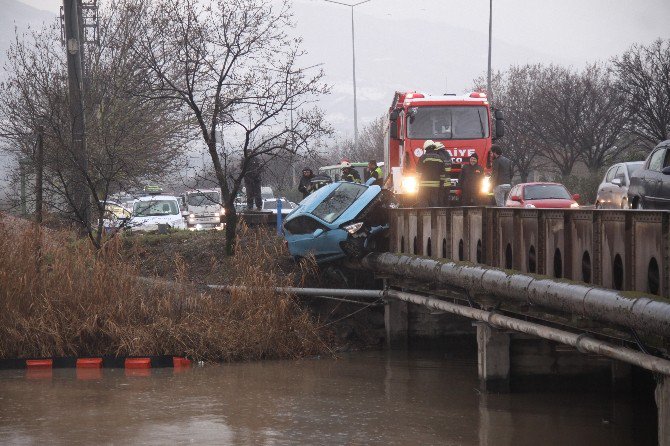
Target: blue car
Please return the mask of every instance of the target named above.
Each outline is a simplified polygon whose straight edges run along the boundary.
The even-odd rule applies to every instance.
[[[284,234],[287,241],[290,254],[295,258],[299,258],[313,255],[319,263],[329,262],[347,257],[361,257],[371,250],[376,236],[388,228],[384,210],[387,203],[386,195],[379,186],[365,185],[347,182],[336,182],[323,187],[305,198],[287,217],[284,224]]]

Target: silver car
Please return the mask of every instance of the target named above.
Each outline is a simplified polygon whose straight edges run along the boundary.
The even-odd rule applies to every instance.
[[[630,183],[630,178],[634,172],[643,166],[644,161],[635,161],[615,164],[607,171],[598,189],[595,206],[598,209],[626,209],[630,208],[628,201],[627,194]]]

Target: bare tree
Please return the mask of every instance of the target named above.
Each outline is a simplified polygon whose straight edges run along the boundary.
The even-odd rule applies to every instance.
[[[617,161],[621,155],[628,147],[631,141],[626,134],[626,125],[629,121],[629,113],[627,109],[625,96],[618,87],[610,74],[609,67],[599,64],[592,64],[584,69],[580,74],[580,78],[576,90],[585,100],[579,102],[582,106],[580,122],[576,128],[576,141],[580,150],[580,157],[591,173],[597,173],[605,166]]]
[[[613,59],[612,63],[618,77],[618,88],[624,92],[631,115],[628,128],[630,133],[640,138],[649,146],[654,146],[660,141],[670,138],[670,40],[659,39],[647,46],[641,45],[634,45],[622,55]]]
[[[5,71],[7,80],[0,85],[0,120],[6,144],[18,158],[34,162],[33,147],[38,128],[43,127],[44,145],[44,195],[47,206],[83,229],[97,248],[104,242],[102,229],[105,204],[110,193],[135,187],[144,180],[161,177],[174,170],[181,149],[184,124],[167,101],[158,105],[145,99],[139,89],[147,85],[138,78],[130,45],[139,30],[131,19],[133,11],[113,2],[101,15],[99,46],[90,46],[87,52],[87,94],[84,99],[88,117],[88,170],[82,173],[71,147],[71,124],[64,49],[60,43],[60,30],[54,26],[46,27],[26,35],[18,35],[9,51]],[[75,202],[75,182],[82,176],[94,201],[95,221],[87,219],[80,204]]]
[[[335,141],[332,145],[335,146],[330,150],[329,157],[330,161],[335,163],[345,159],[362,162],[374,159],[380,161],[384,159],[384,133],[387,122],[387,115],[382,115],[364,126],[358,136],[358,147],[357,149],[352,138],[346,138]]]
[[[308,106],[316,96],[328,92],[322,81],[322,71],[311,74],[299,66],[300,40],[289,37],[285,30],[293,26],[288,0],[277,2],[266,0],[157,0],[136,3],[147,13],[142,25],[146,33],[136,44],[136,53],[142,56],[153,98],[157,100],[179,100],[195,124],[210,156],[226,209],[226,253],[233,254],[237,218],[234,206],[234,201],[253,158],[262,157],[266,162],[285,153],[309,150],[311,141],[328,130],[324,125],[321,112]],[[224,135],[223,141],[217,141],[217,129]],[[288,118],[293,110],[293,120]]]

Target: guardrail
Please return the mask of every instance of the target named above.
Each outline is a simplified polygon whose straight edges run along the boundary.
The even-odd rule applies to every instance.
[[[419,255],[456,261],[464,261],[557,278],[565,278],[616,290],[644,292],[670,298],[670,212],[626,210],[518,209],[482,207],[459,207],[455,208],[400,208],[391,210],[390,252]]]

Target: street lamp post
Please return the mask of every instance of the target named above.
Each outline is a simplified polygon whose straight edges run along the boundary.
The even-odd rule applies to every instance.
[[[355,41],[354,18],[354,7],[361,5],[372,0],[365,0],[352,4],[345,3],[334,0],[324,0],[324,1],[349,7],[351,8],[351,23],[352,45],[352,60],[353,82],[354,111],[354,148],[358,149],[358,130],[357,107],[357,99],[356,76],[355,51]]]
[[[491,71],[491,64],[492,42],[492,4],[493,0],[490,0],[489,29],[489,34],[488,57],[487,82],[487,95],[490,101],[492,100],[491,79],[492,76]]]

